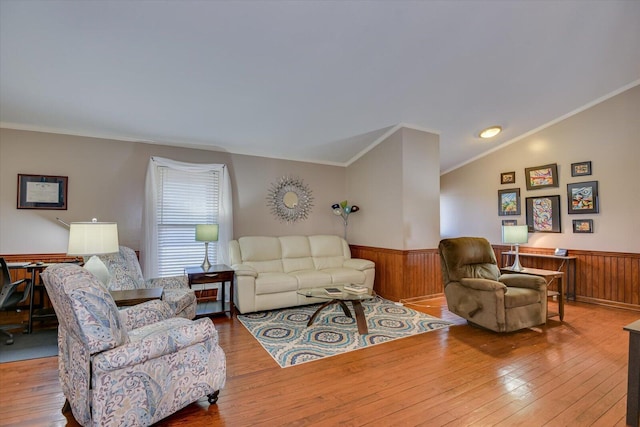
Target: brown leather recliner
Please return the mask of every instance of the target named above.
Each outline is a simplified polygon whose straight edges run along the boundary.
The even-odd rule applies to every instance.
[[[546,323],[547,313],[547,284],[543,278],[524,274],[500,274],[493,248],[486,239],[475,237],[461,237],[441,240],[439,247],[445,296],[450,311],[466,319],[469,323],[498,332],[509,332]]]

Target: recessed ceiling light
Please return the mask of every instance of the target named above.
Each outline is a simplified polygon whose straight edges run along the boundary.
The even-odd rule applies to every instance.
[[[501,126],[492,126],[483,130],[479,133],[480,138],[486,139],[491,138],[495,136],[501,132],[502,130]]]

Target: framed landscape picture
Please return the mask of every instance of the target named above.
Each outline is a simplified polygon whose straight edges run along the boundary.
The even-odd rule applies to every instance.
[[[585,219],[583,220],[573,220],[573,232],[576,233],[593,233],[593,220],[589,219]]]
[[[527,190],[531,190],[549,187],[559,187],[558,177],[557,164],[547,164],[549,165],[538,166],[527,168],[525,168],[525,172],[526,186]]]
[[[520,188],[514,188],[512,189],[498,190],[498,212],[499,216],[520,215]]]
[[[502,220],[502,225],[505,226],[514,226],[518,225],[516,219],[504,219],[506,220]]]
[[[529,232],[540,232],[561,233],[560,208],[560,195],[550,195],[552,196],[530,197],[526,198],[526,219]]]
[[[599,209],[598,190],[598,181],[587,181],[589,182],[572,183],[567,185],[568,207],[568,214],[585,214],[598,213]]]

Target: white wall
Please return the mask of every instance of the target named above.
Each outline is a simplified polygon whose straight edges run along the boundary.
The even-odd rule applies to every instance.
[[[346,195],[344,168],[231,154],[227,153],[130,142],[4,129],[0,129],[0,254],[65,253],[69,231],[55,220],[56,216],[68,221],[87,221],[96,216],[100,221],[117,221],[121,244],[140,249],[143,195],[145,174],[150,155],[197,163],[224,163],[229,165],[233,188],[234,204],[234,233],[236,237],[250,234],[271,235],[328,233],[342,234],[342,226],[329,207]],[[18,173],[69,176],[68,210],[25,210],[16,208],[17,192],[17,177]],[[265,200],[271,185],[284,175],[298,176],[311,190],[315,205],[308,219],[294,224],[281,223],[270,212]]]
[[[442,176],[441,181],[441,220],[443,237],[467,236],[484,236],[494,244],[501,244],[501,220],[508,218],[518,219],[518,224],[526,224],[525,198],[560,194],[562,233],[530,233],[528,246],[551,248],[557,247],[590,250],[624,252],[640,252],[640,147],[640,85],[631,89],[491,154]],[[600,204],[599,214],[568,214],[567,183],[598,181]],[[524,168],[557,162],[560,186],[526,191]],[[521,188],[521,215],[516,217],[498,216],[498,189]],[[593,219],[594,234],[576,234],[572,232],[572,219]],[[571,163],[591,161],[593,174],[589,176],[571,177]],[[516,185],[500,185],[500,172],[516,171]]]
[[[347,168],[347,187],[350,201],[361,207],[362,211],[351,216],[349,227],[349,242],[354,244],[402,250],[432,248],[437,246],[440,234],[439,221],[439,136],[418,130],[404,128],[395,132]]]

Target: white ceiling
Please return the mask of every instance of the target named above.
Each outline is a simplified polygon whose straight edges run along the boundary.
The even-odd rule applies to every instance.
[[[399,123],[440,134],[441,171],[447,171],[640,82],[640,1],[262,1],[118,1],[0,0],[0,125],[4,127],[200,147],[253,155],[347,165]],[[506,130],[489,143],[477,139],[478,130],[497,123]]]

